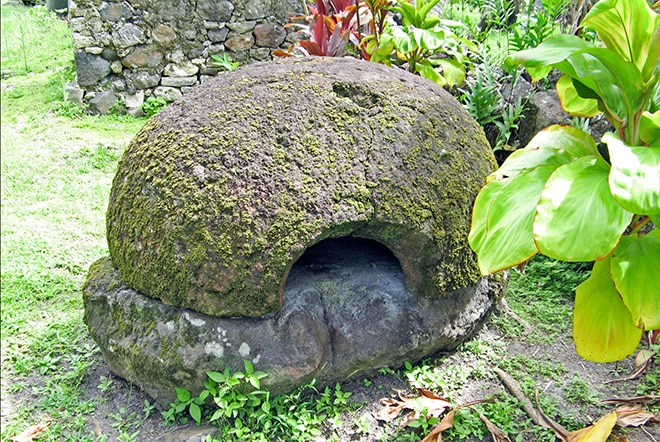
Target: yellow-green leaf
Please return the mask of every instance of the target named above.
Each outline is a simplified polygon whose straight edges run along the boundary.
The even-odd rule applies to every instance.
[[[588,155],[598,155],[596,143],[590,135],[576,128],[568,126],[553,125],[541,131],[535,135],[525,148],[514,151],[505,161],[500,168],[488,177],[488,181],[502,177],[513,177],[524,171],[543,165],[552,165],[556,167],[562,164],[567,164],[580,157]]]
[[[615,248],[620,236],[632,219],[633,214],[624,210],[614,199],[610,191],[608,181],[609,165],[599,156],[586,156],[565,165],[558,167],[548,180],[539,202],[533,229],[534,239],[540,252],[550,257],[567,261],[591,261],[605,257]]]
[[[660,231],[656,228],[648,234],[638,237],[626,236],[622,237],[612,256],[611,269],[614,283],[624,303],[632,315],[633,323],[644,330],[651,330],[660,329],[660,284],[658,280],[660,273]]]
[[[606,442],[613,428],[617,421],[617,415],[616,410],[603,416],[594,424],[586,428],[572,432],[567,435],[567,442]]]
[[[645,82],[649,80],[660,63],[660,16],[651,9],[645,0],[601,0],[594,5],[581,23],[581,27],[588,27],[595,30],[600,38],[608,48],[614,51],[626,61],[634,63],[643,75]]]
[[[607,144],[612,165],[609,177],[609,184],[612,193],[617,202],[624,208],[629,211],[640,214],[660,214],[660,145],[648,147],[643,146],[635,147],[628,146],[612,133],[603,135],[603,141]]]
[[[641,117],[640,122],[640,139],[648,145],[651,146],[660,146],[660,109],[652,114],[649,112],[644,112]]]
[[[532,234],[532,225],[537,204],[546,181],[556,166],[541,166],[510,179],[490,182],[481,190],[475,202],[472,228],[468,238],[471,246],[478,256],[478,261],[481,272],[487,274],[511,267],[527,260],[537,253]]]
[[[626,358],[636,350],[642,335],[642,330],[634,326],[631,314],[626,307],[615,287],[610,274],[610,257],[595,262],[592,273],[588,279],[578,286],[575,299],[573,329],[574,340],[578,354],[585,359],[597,362],[612,362]]]
[[[573,83],[573,79],[567,75],[563,75],[558,81],[556,85],[559,98],[563,109],[572,116],[587,117],[592,117],[601,113],[598,100],[590,98],[584,98],[579,95]]]

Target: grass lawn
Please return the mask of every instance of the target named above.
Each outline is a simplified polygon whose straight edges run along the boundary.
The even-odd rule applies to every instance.
[[[146,120],[123,116],[90,117],[63,99],[63,86],[73,78],[73,52],[67,23],[40,9],[2,4],[1,185],[1,380],[2,422],[0,441],[7,441],[30,426],[51,422],[38,441],[160,440],[172,431],[148,399],[127,383],[111,376],[83,322],[81,290],[89,264],[107,254],[105,238],[105,212],[115,168],[123,150]],[[372,378],[352,380],[341,388],[357,397],[355,405],[332,415],[332,422],[324,423],[323,440],[397,441],[420,440],[430,423],[418,419],[418,430],[398,429],[396,424],[377,423],[371,416],[380,408],[378,398],[390,395],[389,387],[431,389],[457,403],[492,396],[495,402],[479,406],[482,412],[517,441],[555,441],[552,431],[534,425],[496,377],[495,367],[503,368],[520,382],[523,390],[530,398],[538,388],[544,412],[571,430],[588,425],[613,408],[599,401],[608,397],[659,394],[660,372],[657,365],[634,380],[604,384],[632,373],[634,362],[632,358],[617,364],[591,364],[576,357],[571,338],[572,293],[576,285],[588,275],[588,269],[535,258],[524,274],[514,270],[507,299],[512,309],[532,326],[529,333],[506,313],[496,313],[477,336],[451,355],[441,355],[418,364],[391,368]],[[460,409],[453,429],[443,435],[446,440],[490,440],[485,426],[474,412]],[[658,441],[660,424],[654,423],[640,429],[617,429],[632,441]],[[650,405],[658,413],[660,404]]]

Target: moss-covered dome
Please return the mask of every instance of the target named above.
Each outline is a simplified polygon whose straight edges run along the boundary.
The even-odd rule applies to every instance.
[[[325,238],[351,235],[373,239],[387,246],[401,263],[410,292],[432,298],[473,284],[480,279],[474,256],[467,243],[472,203],[487,174],[496,166],[482,130],[450,95],[433,83],[398,69],[356,60],[311,58],[250,65],[208,81],[149,121],[127,148],[115,177],[107,218],[107,234],[112,261],[127,284],[145,294],[170,304],[217,316],[259,316],[278,310],[289,269],[308,247]]]

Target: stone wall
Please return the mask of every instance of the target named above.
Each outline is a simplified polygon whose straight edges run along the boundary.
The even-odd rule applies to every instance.
[[[66,87],[69,100],[82,104],[88,104],[92,113],[106,113],[117,104],[132,114],[140,115],[144,101],[152,96],[169,101],[176,100],[193,87],[218,73],[212,62],[211,55],[226,53],[230,59],[243,63],[271,59],[273,50],[279,47],[287,47],[296,35],[282,26],[289,22],[292,14],[300,14],[304,2],[293,0],[69,0],[69,14],[73,37],[77,75],[76,81]]]

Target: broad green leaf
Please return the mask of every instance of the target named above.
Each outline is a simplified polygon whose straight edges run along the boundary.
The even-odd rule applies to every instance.
[[[177,400],[180,402],[186,402],[190,400],[191,396],[191,395],[190,391],[184,388],[176,387],[175,386],[176,397],[177,395]]]
[[[595,141],[590,135],[574,127],[557,125],[553,125],[537,133],[524,149],[519,149],[513,152],[505,161],[502,166],[488,177],[488,181],[501,177],[513,177],[526,170],[532,169],[541,165],[552,165],[557,166],[569,163],[578,158],[589,155],[599,155]]]
[[[502,166],[488,177],[489,182],[495,179],[501,179],[505,177],[511,178],[540,166],[554,166],[554,167],[571,162],[574,158],[564,150],[549,147],[531,149],[527,148],[514,151],[505,161]]]
[[[243,363],[244,361],[245,374],[250,375],[254,372],[254,367],[252,363],[248,360],[244,360]]]
[[[588,27],[595,30],[600,38],[608,48],[614,51],[626,61],[634,63],[647,79],[651,77],[652,71],[656,69],[659,62],[658,55],[659,43],[657,31],[660,27],[660,16],[651,9],[645,0],[601,0],[594,5],[581,23],[581,27]]]
[[[651,214],[649,217],[654,224],[654,225],[659,226],[660,226],[660,214],[656,215]]]
[[[447,86],[459,85],[463,83],[465,79],[465,68],[461,63],[454,59],[441,59],[436,62],[442,69],[442,75],[446,80]]]
[[[630,147],[623,143],[616,135],[609,133],[603,136],[603,141],[607,144],[612,165],[609,177],[609,185],[612,193],[617,202],[625,209],[634,213],[643,214],[660,214],[660,145],[652,147]]]
[[[441,21],[440,17],[436,15],[430,15],[426,17],[423,21],[421,15],[418,19],[420,20],[420,27],[426,29],[432,29],[436,27]]]
[[[227,378],[226,374],[221,373],[217,372],[207,372],[207,376],[212,380],[217,383],[220,384],[226,381]]]
[[[654,112],[660,111],[660,81],[657,81],[650,95],[651,96],[651,100],[648,111],[652,113],[656,113]]]
[[[656,145],[660,145],[660,109],[652,114],[649,112],[645,112],[641,115],[640,124],[640,139],[648,145],[651,146]]]
[[[550,37],[545,40],[536,48],[520,51],[510,56],[507,60],[507,64],[521,64],[527,68],[539,68],[551,66],[564,60],[570,56],[576,51],[592,47],[591,44],[574,35],[559,34]],[[533,71],[528,69],[534,82],[545,76],[549,70]],[[545,75],[538,76],[544,72],[545,71]]]
[[[490,182],[481,190],[475,202],[473,217],[473,226],[468,238],[470,245],[477,254],[479,267],[483,274],[488,274],[511,267],[527,260],[537,253],[532,234],[532,225],[537,204],[546,181],[556,166],[541,166],[510,179]]]
[[[443,76],[439,74],[431,64],[426,60],[416,64],[415,67],[416,71],[419,75],[440,85],[441,86],[445,86],[447,82]]]
[[[414,25],[416,21],[416,16],[417,12],[414,5],[405,1],[397,2],[398,6],[389,8],[393,11],[398,12],[402,15],[402,24],[405,26]]]
[[[541,196],[533,226],[534,239],[540,252],[552,258],[568,261],[592,261],[607,256],[617,244],[619,237],[631,220],[633,214],[626,211],[615,201],[610,192],[608,181],[609,166],[601,157],[585,156],[571,163],[558,167],[549,178]]]
[[[592,117],[601,113],[599,106],[598,100],[581,97],[575,87],[572,78],[567,75],[563,75],[558,81],[556,85],[558,95],[563,109],[570,115],[584,117]]]
[[[499,180],[490,182],[481,189],[475,200],[473,208],[471,224],[471,229],[468,235],[468,241],[471,248],[478,254],[480,254],[485,243],[487,235],[488,215],[491,206],[501,192],[502,188],[507,184],[509,180]]]
[[[190,405],[189,411],[191,416],[195,421],[198,425],[201,421],[201,409],[198,404],[192,403]]]
[[[436,16],[429,17],[428,15],[431,11],[434,6],[438,4],[440,0],[432,0],[425,4],[421,4],[418,0],[417,5],[418,9],[419,7],[418,13],[419,17],[425,20],[432,18],[434,19],[437,17],[439,23],[439,17]],[[432,25],[435,26],[435,24]]]
[[[419,48],[431,51],[433,52],[442,47],[446,37],[442,31],[436,31],[409,26],[408,30],[408,34],[411,35],[414,41]]]
[[[393,44],[397,51],[402,54],[407,54],[415,49],[415,44],[411,36],[400,28],[394,27],[392,30]],[[406,60],[408,59],[404,55],[399,55],[399,58]]]
[[[660,283],[657,279],[660,275],[660,231],[656,228],[648,234],[636,237],[628,236],[622,237],[612,256],[611,263],[612,278],[618,291],[621,295],[624,303],[632,315],[632,321],[640,328],[646,330],[660,329]]]
[[[634,326],[631,314],[625,306],[615,287],[610,274],[610,257],[603,260],[596,261],[591,274],[589,278],[577,287],[574,307],[573,330],[573,336],[577,351],[580,356],[588,360],[598,362],[611,362],[623,359],[630,355],[636,350],[642,335],[642,330]]]
[[[570,126],[554,125],[546,128],[535,135],[525,148],[553,147],[561,149],[565,151],[575,158],[590,155],[599,155],[596,143],[592,137],[584,131]]]
[[[640,72],[633,63],[623,61],[611,50],[604,48],[589,48],[574,52],[564,60],[554,64],[556,68],[573,78],[592,91],[601,99],[606,111],[619,122],[626,122],[647,103],[645,96],[646,88]]]

